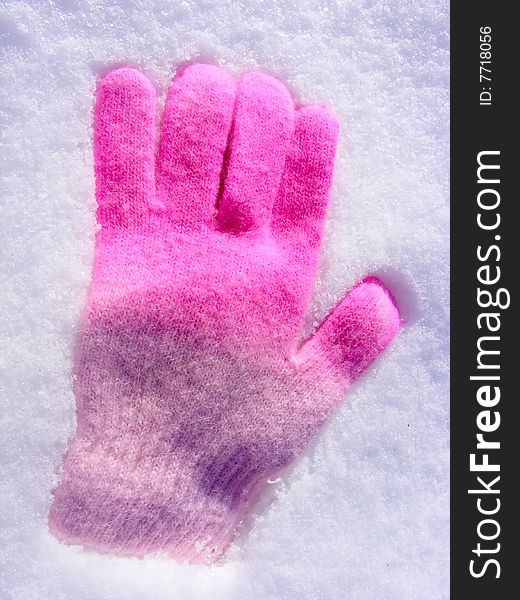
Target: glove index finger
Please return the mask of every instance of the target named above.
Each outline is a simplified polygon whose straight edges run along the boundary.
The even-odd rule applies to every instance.
[[[296,111],[294,135],[286,161],[284,175],[277,199],[273,207],[272,230],[274,237],[311,247],[318,253],[331,190],[339,128],[338,122],[325,106],[307,106]]]

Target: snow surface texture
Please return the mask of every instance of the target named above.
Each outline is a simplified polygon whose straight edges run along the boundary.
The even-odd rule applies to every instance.
[[[2,154],[0,328],[1,449],[0,520],[0,598],[27,600],[181,599],[322,600],[433,600],[448,597],[448,38],[448,3],[425,0],[292,0],[183,0],[37,1],[4,0],[0,2]],[[193,58],[217,63],[235,73],[258,66],[282,78],[299,102],[327,102],[342,124],[338,163],[321,269],[307,328],[315,326],[345,290],[367,273],[377,273],[395,292],[407,323],[390,352],[357,384],[324,432],[289,474],[273,485],[221,567],[183,567],[165,559],[125,559],[100,555],[60,543],[47,532],[47,514],[63,453],[75,423],[70,371],[73,335],[89,282],[95,226],[92,145],[92,101],[97,77],[111,66],[136,65],[155,81],[163,101],[174,67]]]

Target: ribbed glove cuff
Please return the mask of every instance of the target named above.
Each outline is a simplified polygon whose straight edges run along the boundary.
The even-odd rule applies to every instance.
[[[192,459],[185,461],[174,459],[165,452],[154,454],[134,445],[131,441],[112,444],[95,445],[81,438],[75,438],[66,456],[60,483],[55,492],[48,525],[56,536],[69,543],[77,543],[102,551],[141,556],[159,551],[180,561],[202,563],[212,563],[225,551],[248,506],[248,502],[262,482],[258,475],[258,468],[245,457],[236,456],[216,468],[202,463],[195,465]]]

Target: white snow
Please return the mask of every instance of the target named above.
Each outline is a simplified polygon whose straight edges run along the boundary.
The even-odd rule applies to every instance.
[[[448,447],[448,99],[448,0],[289,0],[0,0],[1,75],[0,90],[2,181],[1,193],[0,352],[1,427],[0,464],[0,599],[5,600],[160,600],[164,599],[257,600],[434,600],[448,598]],[[272,501],[265,500],[221,567],[184,567],[167,560],[114,558],[63,545],[47,533],[46,518],[62,455],[75,423],[70,371],[73,334],[89,280],[95,228],[92,157],[92,101],[97,75],[113,64],[140,66],[156,83],[162,100],[175,65],[194,58],[218,63],[236,74],[251,66],[266,69],[286,81],[299,102],[327,102],[340,118],[342,130],[334,193],[319,279],[308,325],[316,324],[347,287],[369,272],[379,273],[396,294],[408,322],[393,347],[354,389],[330,425],[290,474],[273,485]]]

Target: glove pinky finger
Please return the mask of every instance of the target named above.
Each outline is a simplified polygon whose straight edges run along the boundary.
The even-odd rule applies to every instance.
[[[98,205],[97,219],[101,225],[123,227],[138,221],[148,214],[148,204],[155,194],[154,171],[155,90],[150,81],[139,72],[130,68],[122,68],[110,72],[101,80],[98,87],[95,116],[95,137],[94,146],[96,181],[96,194]]]

